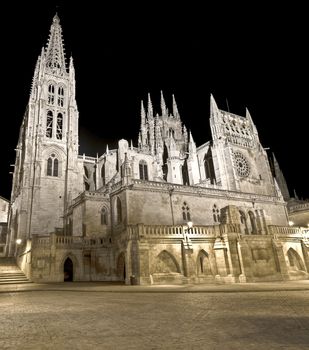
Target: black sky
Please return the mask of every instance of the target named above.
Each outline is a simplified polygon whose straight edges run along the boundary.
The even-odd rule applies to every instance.
[[[5,14],[9,24],[1,21],[2,45],[2,135],[0,139],[3,158],[0,170],[0,195],[9,198],[11,185],[10,164],[14,164],[14,159],[20,124],[29,96],[34,67],[42,46],[46,45],[52,18],[57,10],[61,22],[67,56],[73,55],[76,72],[77,88],[77,102],[80,114],[80,152],[90,155],[103,154],[107,141],[111,148],[119,138],[131,139],[136,144],[140,120],[140,99],[147,100],[147,92],[151,93],[155,110],[159,111],[160,90],[163,90],[169,108],[171,108],[171,93],[175,94],[182,120],[191,132],[198,146],[210,139],[209,114],[209,95],[213,94],[220,108],[243,116],[247,106],[258,129],[262,145],[274,152],[287,180],[291,194],[295,188],[300,197],[309,198],[308,173],[308,153],[307,100],[308,63],[305,9],[300,6],[281,6],[272,9],[260,2],[244,6],[233,6],[218,2],[214,5],[187,3],[183,5],[157,1],[153,2],[130,2],[125,5],[115,2],[108,6],[103,2],[98,5],[90,1],[82,4],[57,2],[58,7],[52,2],[8,4]]]

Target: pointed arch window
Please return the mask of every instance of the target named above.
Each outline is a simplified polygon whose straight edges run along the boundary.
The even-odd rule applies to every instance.
[[[116,223],[119,224],[122,222],[122,207],[121,202],[119,197],[117,197],[116,202]]]
[[[218,222],[219,224],[220,220],[220,209],[216,206],[218,205],[214,204],[213,209],[213,216],[214,222]]]
[[[210,147],[204,157],[204,161],[205,177],[210,180],[211,184],[214,184],[215,182],[215,176],[213,160],[211,149]]]
[[[141,160],[139,163],[139,171],[140,179],[145,180],[147,181],[148,179],[148,168],[147,164],[145,160]]]
[[[58,159],[57,159],[55,154],[51,154],[47,161],[47,176],[53,176],[58,177],[59,171],[59,163]]]
[[[183,165],[182,165],[180,170],[181,170],[183,181],[183,185],[185,185],[189,186],[190,184],[188,168],[187,160],[186,158]]]
[[[59,88],[58,86],[58,106],[63,107],[64,105],[64,89],[61,85]]]
[[[46,124],[46,137],[50,138],[52,137],[53,123],[53,115],[52,111],[48,111],[47,113]]]
[[[187,221],[191,221],[190,209],[186,202],[184,202],[182,208],[182,212],[183,220],[187,222]]]
[[[101,171],[102,185],[104,186],[106,184],[105,175],[105,160],[102,166]]]
[[[108,213],[106,208],[104,206],[101,210],[101,225],[107,225],[108,223],[108,215],[107,215]]]
[[[48,104],[52,105],[54,104],[54,100],[55,88],[53,84],[49,84],[48,89]]]
[[[62,113],[58,113],[57,118],[56,133],[56,137],[58,140],[62,140],[63,134],[63,117]]]

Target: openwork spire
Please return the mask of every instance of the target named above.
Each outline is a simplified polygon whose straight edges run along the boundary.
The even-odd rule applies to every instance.
[[[54,74],[58,74],[62,75],[66,73],[65,58],[62,37],[62,29],[60,25],[60,20],[57,14],[53,17],[53,21],[50,30],[50,34],[46,50],[46,64],[47,70]]]

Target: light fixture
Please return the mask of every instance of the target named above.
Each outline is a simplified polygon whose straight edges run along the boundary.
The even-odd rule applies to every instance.
[[[193,227],[193,222],[192,221],[188,221],[187,224],[187,225],[189,229]]]
[[[16,240],[16,244],[20,245],[22,242],[23,241],[19,238],[17,239]]]
[[[292,221],[287,222],[289,223],[289,226],[293,226],[294,224],[294,222]]]

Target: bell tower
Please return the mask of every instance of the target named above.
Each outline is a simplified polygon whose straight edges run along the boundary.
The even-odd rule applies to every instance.
[[[245,117],[240,116],[219,109],[212,95],[211,94],[210,107],[210,123],[213,142],[212,151],[214,162],[214,167],[216,182],[225,189],[235,191],[276,196],[276,191],[266,152],[260,143],[257,130],[247,108]]]
[[[29,238],[34,234],[48,234],[58,229],[63,229],[63,217],[69,200],[82,191],[83,187],[79,176],[80,168],[78,161],[78,111],[75,96],[75,74],[72,56],[67,67],[66,63],[60,21],[57,13],[53,19],[50,30],[50,34],[46,48],[42,48],[41,54],[37,61],[33,78],[29,101],[23,119],[16,151],[16,156],[11,197],[12,205],[10,217],[11,240],[18,238],[25,239]]]

